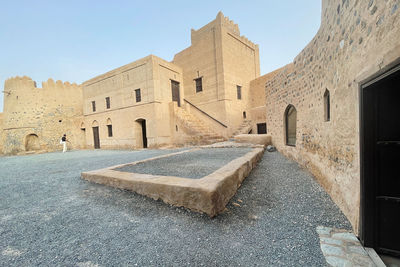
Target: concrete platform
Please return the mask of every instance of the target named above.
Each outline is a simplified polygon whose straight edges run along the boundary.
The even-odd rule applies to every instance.
[[[168,154],[130,163],[82,173],[81,177],[86,180],[118,188],[130,190],[142,195],[150,197],[156,200],[160,199],[169,204],[186,207],[194,211],[206,213],[212,218],[224,210],[226,205],[235,194],[242,182],[249,174],[263,155],[264,148],[260,147],[255,147],[245,154],[234,159],[213,172],[199,179],[173,176],[157,175],[120,171],[136,165],[147,165],[159,162],[168,158],[171,162],[179,161],[183,153],[196,153],[200,150],[209,148],[199,148]],[[191,165],[191,168],[196,168],[194,161]],[[228,148],[225,153],[230,153]],[[185,168],[185,164],[180,167]]]

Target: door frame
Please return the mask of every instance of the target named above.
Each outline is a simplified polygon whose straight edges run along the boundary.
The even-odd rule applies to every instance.
[[[179,108],[181,105],[181,101],[180,86],[180,82],[179,82],[175,80],[170,79],[171,83],[171,87],[172,101],[174,101],[173,96],[174,95],[173,92],[173,83],[176,83],[178,86],[178,101],[176,101]]]
[[[362,244],[367,247],[375,247],[377,239],[376,232],[376,210],[374,198],[375,197],[374,186],[374,175],[370,172],[366,171],[368,164],[366,164],[367,158],[365,151],[366,147],[365,140],[366,134],[364,130],[365,126],[364,119],[364,97],[365,89],[382,80],[400,70],[400,58],[386,67],[382,69],[363,81],[359,83],[359,130],[360,134],[359,138],[360,152],[360,205],[359,236]]]
[[[94,139],[92,140],[94,141],[93,145],[94,149],[100,149],[100,135],[99,126],[94,126],[93,128],[92,126],[93,136]],[[97,129],[97,133],[98,147],[96,147],[95,129],[95,128]]]

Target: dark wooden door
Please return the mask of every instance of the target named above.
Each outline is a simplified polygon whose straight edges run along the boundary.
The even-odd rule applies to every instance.
[[[261,123],[257,124],[257,133],[260,134],[266,134],[267,132],[267,130],[266,123]]]
[[[142,134],[143,144],[143,148],[147,148],[147,140],[146,125],[146,120],[142,120],[141,122],[142,128]]]
[[[364,230],[371,233],[366,233],[367,238],[375,249],[382,253],[390,254],[400,256],[400,111],[399,105],[400,97],[400,69],[362,89],[363,90],[363,103],[362,107],[363,133],[363,153],[362,157],[363,181],[363,196],[365,199],[363,204]]]
[[[172,101],[178,102],[177,103],[180,108],[180,93],[179,88],[180,90],[179,82],[178,82],[171,80],[172,97]]]
[[[93,127],[93,131],[94,143],[94,147],[95,149],[99,149],[100,147],[99,131],[99,127]]]

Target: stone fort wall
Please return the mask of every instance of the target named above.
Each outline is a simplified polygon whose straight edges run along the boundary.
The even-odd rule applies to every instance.
[[[216,18],[208,24],[197,30],[191,29],[191,46],[180,52],[174,56],[173,63],[179,66],[183,69],[183,80],[185,91],[185,98],[192,103],[216,119],[228,126],[227,130],[213,128],[228,138],[243,121],[242,114],[250,109],[250,81],[260,76],[259,57],[259,46],[249,41],[245,36],[240,35],[239,26],[219,12]],[[202,77],[203,90],[200,92],[196,92],[195,79]],[[237,99],[237,86],[241,86],[242,95],[241,99]],[[213,125],[205,118],[200,117],[203,121],[213,127]]]
[[[297,161],[312,172],[349,219],[357,233],[359,225],[360,189],[359,86],[362,81],[381,70],[390,66],[400,58],[400,0],[323,0],[321,25],[319,31],[313,39],[293,61],[266,83],[267,123],[274,143],[281,152]],[[285,145],[285,135],[284,114],[289,103],[297,109],[296,147]],[[327,89],[330,94],[331,117],[329,122],[324,120],[324,94]]]
[[[2,138],[3,150],[4,154],[13,154],[24,151],[35,150],[41,150],[52,151],[61,149],[59,142],[62,135],[67,133],[67,138],[71,143],[67,144],[72,148],[80,148],[84,147],[84,137],[80,131],[80,124],[82,113],[82,87],[74,83],[49,80],[42,83],[42,88],[38,88],[36,84],[31,78],[25,76],[7,79],[4,86],[4,92],[3,133]]]
[[[3,152],[3,137],[2,139],[3,131],[3,113],[0,113],[0,154],[4,153]]]

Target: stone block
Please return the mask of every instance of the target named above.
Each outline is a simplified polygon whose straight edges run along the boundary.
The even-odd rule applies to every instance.
[[[266,146],[271,144],[272,143],[271,139],[272,139],[270,135],[268,134],[242,134],[240,135],[234,136],[234,139],[236,142],[243,143],[258,144]]]

